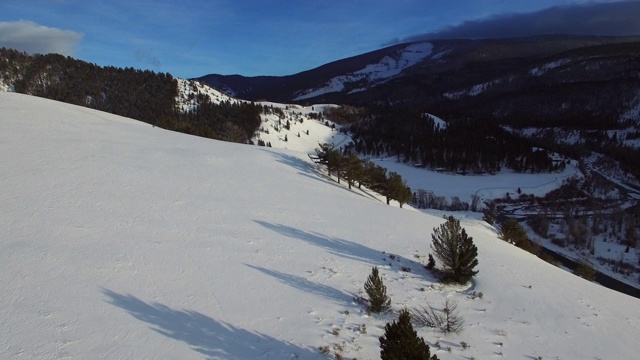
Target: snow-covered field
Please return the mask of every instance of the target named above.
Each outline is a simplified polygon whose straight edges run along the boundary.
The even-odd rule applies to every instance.
[[[640,301],[582,280],[496,238],[494,229],[472,217],[460,219],[479,249],[479,273],[470,287],[448,287],[437,284],[421,265],[429,251],[431,229],[443,222],[443,218],[386,205],[374,194],[348,190],[329,179],[308,160],[306,152],[225,143],[162,130],[140,122],[88,109],[14,93],[0,93],[0,350],[1,359],[327,359],[317,348],[326,345],[349,359],[379,359],[378,338],[392,315],[370,316],[352,299],[361,289],[373,265],[380,268],[395,309],[429,304],[440,307],[446,298],[457,302],[466,326],[460,334],[445,335],[426,328],[418,330],[441,359],[636,359],[640,349]],[[472,299],[471,292],[482,292],[484,297]]]
[[[375,163],[392,171],[399,173],[413,190],[420,189],[431,191],[436,195],[447,197],[447,201],[453,196],[458,196],[462,201],[471,202],[471,195],[477,194],[484,201],[503,197],[508,193],[516,198],[518,187],[523,193],[541,196],[559,187],[566,178],[577,175],[577,171],[574,165],[568,165],[562,173],[540,173],[536,174],[526,173],[516,173],[509,170],[505,170],[494,175],[462,175],[432,171],[412,166],[398,161],[394,157],[389,158],[380,158],[372,159]]]

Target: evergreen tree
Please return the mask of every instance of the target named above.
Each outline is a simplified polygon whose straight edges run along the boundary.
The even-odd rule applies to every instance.
[[[386,287],[383,282],[376,267],[373,267],[372,272],[365,283],[364,288],[369,298],[369,304],[368,311],[374,313],[379,313],[386,310],[390,308],[390,299],[386,293]]]
[[[381,350],[380,354],[382,360],[438,360],[437,356],[430,357],[430,347],[425,343],[423,338],[419,337],[411,324],[411,316],[407,310],[403,309],[400,313],[398,320],[391,323],[387,323],[385,327],[385,332],[383,336],[379,338],[380,346]]]
[[[493,225],[495,221],[495,219],[497,215],[497,211],[495,202],[491,201],[491,202],[487,203],[487,207],[483,210],[483,220],[485,220],[488,224]]]
[[[528,238],[526,231],[518,221],[514,219],[510,218],[503,223],[500,228],[499,235],[500,238],[510,243],[527,251],[532,252],[535,250]]]
[[[363,179],[365,186],[369,187],[370,189],[375,191],[381,193],[384,186],[386,182],[386,169],[368,160],[364,165],[364,175]]]
[[[362,168],[363,170],[362,162],[356,155],[352,154],[347,155],[343,156],[343,160],[342,167],[343,177],[347,180],[348,184],[348,188],[351,189],[354,183],[360,179],[362,175]]]
[[[315,149],[319,163],[323,165],[327,166],[327,172],[329,176],[333,172],[339,172],[340,168],[340,164],[342,159],[342,155],[339,150],[335,149],[333,145],[328,143],[322,143],[324,144],[319,144],[319,148]],[[339,176],[338,181],[339,183]]]
[[[434,253],[441,263],[443,268],[443,271],[447,277],[445,280],[451,280],[462,284],[470,280],[479,271],[473,271],[474,267],[478,265],[477,254],[477,247],[474,245],[472,237],[468,236],[465,229],[461,227],[460,221],[452,216],[449,216],[446,222],[438,227],[434,228],[431,247]]]

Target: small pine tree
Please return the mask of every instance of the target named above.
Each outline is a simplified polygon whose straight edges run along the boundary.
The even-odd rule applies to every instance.
[[[411,324],[411,317],[408,310],[404,309],[400,313],[398,320],[391,323],[387,323],[385,327],[385,332],[383,336],[379,338],[381,353],[381,360],[404,360],[408,359],[415,360],[438,360],[437,356],[430,357],[430,347],[425,343],[423,338],[419,337]]]
[[[452,216],[449,216],[446,222],[438,227],[434,228],[432,236],[432,249],[442,264],[443,271],[447,277],[445,280],[450,280],[462,284],[470,280],[470,279],[479,272],[472,269],[478,265],[477,254],[477,247],[474,245],[472,237],[468,236],[465,229],[461,227],[460,221]]]
[[[369,298],[369,304],[368,311],[372,313],[379,313],[386,310],[390,308],[390,299],[386,293],[386,287],[383,282],[376,267],[372,267],[372,272],[365,283],[364,288]]]
[[[441,330],[446,333],[454,332],[457,333],[462,331],[463,326],[464,322],[462,318],[459,314],[457,308],[457,303],[447,300],[445,301],[445,305],[442,311],[444,316],[443,317],[443,323],[441,326]]]

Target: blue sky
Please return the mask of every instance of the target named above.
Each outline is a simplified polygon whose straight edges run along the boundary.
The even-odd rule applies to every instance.
[[[480,25],[525,14],[536,13],[552,7],[573,7],[614,1],[544,0],[351,0],[346,1],[266,0],[183,0],[106,0],[102,1],[80,0],[0,0],[0,45],[30,52],[57,52],[104,66],[131,67],[169,73],[182,78],[198,77],[209,73],[255,75],[287,75],[314,68],[329,62],[374,50],[399,41],[417,39],[426,34],[434,36],[457,30],[456,36],[482,37]]]

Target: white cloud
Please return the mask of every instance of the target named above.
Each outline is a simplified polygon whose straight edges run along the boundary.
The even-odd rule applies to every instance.
[[[14,49],[32,54],[37,53],[43,54],[52,53],[56,53],[64,55],[73,55],[76,45],[82,39],[83,34],[77,32],[42,26],[30,21],[18,21],[14,22],[0,22],[0,47],[10,48]]]

